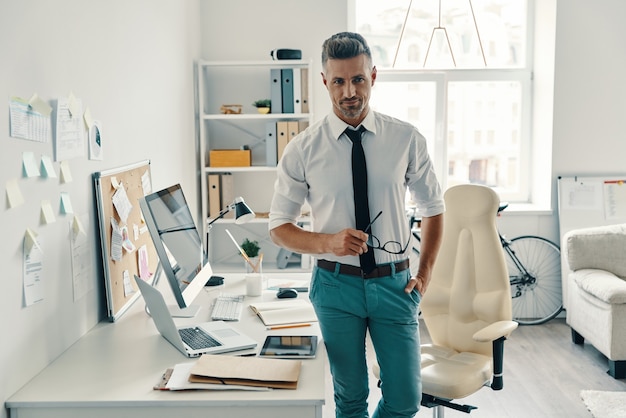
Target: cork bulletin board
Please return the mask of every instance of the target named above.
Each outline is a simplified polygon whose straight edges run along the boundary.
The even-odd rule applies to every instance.
[[[134,274],[152,283],[158,272],[159,261],[153,242],[144,222],[138,200],[151,192],[150,161],[143,161],[131,165],[105,171],[93,173],[94,188],[96,200],[105,285],[107,312],[110,321],[116,321],[132,304],[140,295],[134,279]]]

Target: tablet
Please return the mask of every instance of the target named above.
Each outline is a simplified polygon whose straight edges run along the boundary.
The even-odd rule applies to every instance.
[[[266,337],[264,344],[258,356],[280,358],[315,358],[317,347],[317,336],[289,336],[271,335]]]

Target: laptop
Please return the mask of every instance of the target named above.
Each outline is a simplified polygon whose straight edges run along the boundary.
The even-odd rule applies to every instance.
[[[257,341],[243,334],[231,326],[222,321],[212,321],[190,326],[176,327],[162,294],[154,287],[135,275],[135,279],[149,311],[156,326],[161,335],[187,357],[197,357],[203,354],[213,354],[229,352],[253,348],[257,347]]]

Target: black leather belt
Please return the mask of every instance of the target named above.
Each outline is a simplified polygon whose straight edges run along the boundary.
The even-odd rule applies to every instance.
[[[376,278],[390,276],[392,273],[392,265],[395,265],[395,273],[400,272],[409,268],[409,261],[408,259],[395,263],[380,265],[368,274],[364,274],[360,267],[320,259],[316,262],[318,267],[331,272],[335,272],[337,264],[339,267],[339,273],[361,277],[365,279]]]

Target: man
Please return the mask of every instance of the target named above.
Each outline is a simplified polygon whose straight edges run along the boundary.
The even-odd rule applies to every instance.
[[[417,319],[421,297],[427,289],[433,264],[440,246],[444,206],[439,185],[427,152],[425,139],[412,125],[373,111],[369,107],[370,94],[376,79],[376,71],[367,42],[359,34],[343,32],[335,35],[324,42],[322,54],[322,79],[333,105],[334,111],[289,142],[280,161],[270,213],[270,235],[276,244],[295,252],[316,255],[317,261],[312,273],[310,298],[315,308],[326,347],[333,378],[337,418],[367,417],[368,379],[365,350],[366,332],[370,333],[381,371],[382,397],[373,416],[377,418],[413,417],[419,408],[421,396],[419,335]],[[421,255],[418,275],[412,278],[408,266],[410,234],[404,206],[407,187],[422,214]],[[311,206],[313,231],[305,231],[295,224],[305,200]],[[365,172],[359,171],[360,161],[359,152],[365,156]],[[349,127],[366,129],[362,134],[353,132],[343,132]]]

